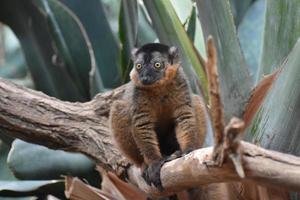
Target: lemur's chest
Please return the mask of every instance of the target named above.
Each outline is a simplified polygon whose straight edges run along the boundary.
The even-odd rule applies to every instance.
[[[176,103],[177,99],[171,94],[166,94],[158,96],[151,101],[153,110],[155,113],[158,122],[159,121],[167,122],[173,120],[173,114],[176,108]]]

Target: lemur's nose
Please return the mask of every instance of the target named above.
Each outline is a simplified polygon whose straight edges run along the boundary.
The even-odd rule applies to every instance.
[[[147,85],[151,84],[152,82],[153,84],[153,81],[151,77],[149,76],[143,76],[141,79],[142,84]]]

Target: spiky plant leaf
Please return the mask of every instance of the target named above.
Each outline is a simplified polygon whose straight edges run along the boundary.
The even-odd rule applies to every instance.
[[[205,37],[206,38],[211,34],[215,40],[215,42],[218,52],[218,69],[220,81],[222,99],[224,106],[226,116],[225,117],[227,121],[233,116],[240,117],[243,111],[244,106],[248,98],[251,87],[251,80],[247,68],[244,57],[241,50],[237,36],[228,0],[217,0],[213,1],[209,0],[196,0],[197,5],[199,12],[199,17]]]
[[[255,0],[230,0],[232,11],[234,18],[235,23],[237,26],[241,23],[243,19],[246,14],[246,13],[251,5]]]
[[[300,156],[300,148],[299,144],[300,136],[299,132],[300,128],[299,119],[300,121],[300,89],[299,91],[300,80],[299,76],[300,72],[300,42],[299,39],[295,46],[282,66],[282,70],[260,109],[248,132],[247,139],[259,144],[264,147]]]
[[[297,40],[300,35],[300,1],[296,0],[266,0],[266,6],[265,21],[264,34],[262,54],[261,56],[260,67],[257,74],[256,79],[258,81],[265,75],[270,73],[279,67],[283,61],[290,52]]]
[[[121,3],[120,13],[119,18],[119,37],[122,45],[121,50],[121,60],[122,76],[123,82],[129,81],[128,80],[128,76],[129,70],[132,64],[131,59],[130,61],[131,55],[131,50],[136,46],[137,42],[138,19],[138,12],[137,1],[135,0],[123,0]]]
[[[96,65],[92,61],[94,60],[94,56],[93,52],[88,49],[92,47],[88,47],[89,40],[79,20],[68,8],[58,1],[54,0],[36,0],[38,5],[44,10],[48,24],[49,29],[55,45],[58,51],[57,56],[61,58],[62,64],[68,71],[73,81],[76,85],[82,96],[89,97],[89,73],[92,64]],[[72,30],[72,34],[70,34],[70,30]]]
[[[245,59],[253,82],[255,81],[260,60],[263,35],[265,6],[265,0],[256,0],[248,9],[238,27],[238,35],[243,53],[244,53]]]
[[[97,93],[106,90],[103,88],[115,88],[121,84],[120,61],[120,57],[119,52],[120,50],[118,42],[114,36],[112,29],[109,25],[109,19],[106,14],[107,14],[104,6],[102,1],[96,0],[88,0],[88,4],[86,0],[59,0],[62,2],[69,8],[74,12],[81,22],[86,32],[91,43],[92,48],[95,56],[96,68],[91,70],[91,85],[92,97]],[[110,3],[114,5],[115,7],[115,2]]]
[[[29,68],[35,84],[36,88],[52,96],[58,97],[64,100],[77,101],[82,101],[87,99],[88,97],[83,95],[75,84],[65,68],[60,66],[60,60],[57,56],[57,51],[53,45],[53,41],[47,28],[47,25],[44,14],[35,3],[35,1],[4,0],[0,2],[0,20],[6,23],[15,33],[19,39]]]
[[[0,181],[0,196],[9,197],[14,197],[35,196],[44,196],[48,194],[52,194],[61,197],[63,197],[64,182],[63,180],[48,180],[46,181]]]
[[[201,60],[199,59],[198,54],[187,34],[184,29],[182,24],[179,19],[171,3],[172,2],[162,0],[150,1],[144,0],[144,3],[150,16],[152,20],[153,25],[159,38],[160,42],[170,45],[178,46],[182,55],[182,65],[190,80],[191,84],[194,89],[198,88],[197,80],[195,78],[195,71],[199,79],[202,91],[205,97],[207,97],[207,82],[205,73],[201,64]]]
[[[28,143],[20,140],[15,140],[12,145],[7,161],[10,168],[13,172],[17,178],[25,180],[42,180],[57,179],[61,178],[61,175],[71,175],[85,178],[91,183],[95,185],[99,184],[99,178],[98,174],[95,170],[95,163],[85,156],[77,153],[70,153],[59,150],[52,150],[42,146]]]

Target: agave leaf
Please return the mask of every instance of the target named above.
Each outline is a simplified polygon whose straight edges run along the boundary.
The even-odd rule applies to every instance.
[[[74,12],[81,22],[86,32],[91,43],[92,48],[95,56],[96,68],[92,70],[90,78],[92,82],[91,84],[92,96],[99,92],[103,92],[105,88],[115,88],[121,84],[120,61],[119,50],[120,52],[119,46],[115,38],[111,28],[108,21],[102,1],[98,0],[89,0],[88,3],[84,0],[59,0],[62,2]]]
[[[264,34],[262,54],[261,58],[260,65],[258,72],[256,76],[256,80],[258,81],[265,75],[270,73],[279,67],[283,61],[289,53],[293,47],[300,35],[300,0],[266,0],[266,6],[265,21]]]
[[[135,47],[137,42],[138,18],[138,14],[137,1],[135,0],[123,0],[121,3],[120,13],[119,18],[119,37],[122,45],[121,52],[121,60],[122,76],[123,82],[126,82],[128,77],[129,69],[130,68],[132,64],[130,59],[131,55],[131,50]]]
[[[225,117],[227,122],[232,116],[241,117],[243,109],[251,89],[251,81],[243,55],[238,40],[228,0],[217,0],[213,1],[209,0],[196,0],[197,5],[199,12],[199,17],[205,37],[206,39],[209,35],[213,35],[218,52],[218,68],[221,90],[221,94],[226,116]]]
[[[196,15],[196,8],[197,7],[193,6],[188,22],[187,28],[186,30],[188,35],[192,42],[193,40],[193,43],[195,39],[196,23],[197,18]]]
[[[232,11],[234,18],[235,24],[238,26],[242,21],[246,13],[251,5],[255,0],[230,0]]]
[[[82,177],[94,184],[99,184],[99,178],[98,173],[94,170],[95,164],[90,159],[83,155],[76,153],[70,153],[58,150],[52,150],[42,146],[28,143],[24,142],[20,140],[15,140],[12,145],[12,147],[7,161],[10,168],[13,172],[17,178],[21,179],[30,180],[41,180],[56,179],[61,178],[61,175],[70,175]]]
[[[54,194],[52,195],[63,197],[64,181],[62,180],[49,180],[45,181],[0,181],[0,196],[13,197],[35,196],[43,196],[49,194]]]
[[[20,48],[16,50],[7,55],[4,65],[0,65],[0,76],[4,78],[21,78],[25,77],[27,72],[27,68],[24,57]]]
[[[247,139],[255,142],[266,148],[293,154],[299,156],[300,152],[299,139],[300,141],[300,126],[299,122],[300,118],[300,92],[299,88],[300,84],[300,80],[299,76],[300,72],[300,43],[299,39],[295,46],[282,66],[282,70],[266,98],[248,132]]]
[[[151,25],[151,23],[144,5],[140,2],[138,4],[138,35],[137,42],[138,46],[140,46],[146,43],[150,43],[154,42],[157,38],[157,36],[153,29]]]
[[[58,55],[53,45],[53,41],[48,31],[45,17],[43,14],[32,1],[4,0],[0,2],[0,20],[6,23],[15,33],[19,39],[29,68],[37,90],[41,90],[49,95],[60,98],[64,100],[75,101],[82,101],[87,99],[87,97],[82,95],[73,81],[65,68],[60,66],[59,59],[55,59],[56,55]]]
[[[256,77],[260,59],[262,42],[263,30],[264,26],[265,0],[256,0],[248,9],[246,13],[238,27],[238,34],[240,42],[248,67],[252,80],[253,82]]]
[[[170,0],[170,1],[171,3],[176,12],[178,17],[182,24],[186,24],[188,21],[191,15],[192,10],[194,6],[193,7],[193,2],[191,1],[172,0]]]
[[[206,56],[206,52],[205,43],[203,39],[202,28],[201,30],[201,25],[197,17],[197,11],[195,3],[192,1],[170,0],[181,22],[185,27],[187,33],[190,39],[193,43],[196,48],[204,58]],[[191,36],[191,35],[194,30],[194,36]]]
[[[19,40],[17,38],[10,28],[6,25],[0,23],[0,41],[2,45],[2,50],[0,51],[3,57],[3,58],[0,59],[2,62],[0,62],[0,76],[6,78],[22,78],[26,75],[27,71],[27,67],[26,65],[24,56],[20,46]]]
[[[1,168],[0,173],[0,180],[16,180],[16,179],[10,169],[9,169],[6,161],[7,157],[10,147],[4,143],[4,142],[0,140],[0,164]]]
[[[282,69],[283,68],[280,68],[271,74],[264,77],[256,86],[251,92],[251,96],[245,108],[245,111],[243,115],[243,119],[245,123],[245,127],[247,127],[250,123],[254,117],[264,100],[268,93],[270,89],[274,82],[277,78]]]
[[[199,78],[202,92],[206,98],[207,96],[207,82],[205,73],[201,64],[201,60],[199,59],[198,54],[187,34],[184,29],[170,1],[165,1],[161,0],[151,1],[144,0],[144,3],[150,16],[155,30],[159,38],[160,42],[170,45],[178,46],[182,55],[182,65],[185,71],[190,79],[191,84],[194,89],[198,88],[197,79],[195,79],[195,71]]]
[[[123,0],[101,0],[102,6],[107,20],[115,38],[118,38],[119,22],[119,16],[121,1]],[[63,1],[67,1],[69,0],[65,0]]]
[[[94,60],[94,54],[89,51],[88,43],[89,43],[87,36],[80,22],[74,14],[68,8],[58,1],[54,0],[37,0],[43,9],[45,11],[49,29],[58,51],[58,56],[60,56],[62,60],[62,64],[68,71],[73,81],[76,85],[83,97],[84,96],[89,97],[89,72],[92,64],[92,60]],[[70,34],[70,30],[72,30],[72,34]]]

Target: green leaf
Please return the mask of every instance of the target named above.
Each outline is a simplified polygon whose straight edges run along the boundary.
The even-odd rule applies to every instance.
[[[178,17],[182,24],[185,24],[189,19],[194,6],[192,1],[188,1],[174,0],[170,0],[171,3]]]
[[[191,14],[188,21],[187,30],[186,30],[188,35],[192,42],[193,40],[193,43],[195,39],[196,23],[197,18],[196,15],[196,8],[194,5],[191,12]]]
[[[82,96],[89,97],[89,73],[92,64],[96,64],[91,60],[95,60],[94,55],[89,48],[88,44],[90,43],[84,30],[79,20],[68,8],[56,0],[37,0],[40,2],[41,6],[45,12],[47,21],[51,36],[55,42],[56,47],[58,52],[57,56],[59,56],[62,60],[61,66],[66,68],[71,77],[73,81],[76,85]],[[72,34],[69,32],[72,31]]]
[[[142,46],[144,44],[149,43],[153,43],[157,38],[157,36],[151,25],[151,23],[148,14],[144,5],[140,2],[138,4],[138,27],[137,38],[137,42],[138,46]]]
[[[178,46],[182,55],[182,65],[186,73],[190,79],[191,84],[194,89],[198,88],[197,80],[195,77],[195,71],[199,78],[201,86],[202,92],[206,98],[207,96],[207,83],[206,76],[200,61],[198,53],[194,47],[192,43],[184,29],[182,24],[179,19],[171,3],[171,2],[162,0],[150,1],[144,0],[144,3],[150,16],[155,30],[159,38],[160,42],[170,45]]]
[[[227,122],[232,116],[242,117],[241,116],[251,88],[251,81],[243,55],[238,40],[228,0],[217,0],[213,1],[209,0],[196,0],[197,5],[199,12],[199,17],[205,37],[206,38],[210,35],[212,35],[214,39],[218,52],[218,69],[220,81],[222,99],[226,116],[225,117]]]
[[[8,167],[6,160],[7,160],[7,157],[10,147],[4,143],[0,139],[0,164],[1,168],[0,173],[0,180],[16,180],[16,179],[11,171]]]
[[[259,64],[259,61],[261,53],[262,39],[264,24],[265,1],[266,0],[257,0],[249,7],[245,15],[238,28],[238,34],[240,41],[241,47],[243,51],[250,74],[253,81],[256,77]]]
[[[22,78],[26,76],[27,70],[27,69],[24,56],[22,51],[20,45],[19,41],[16,36],[8,26],[3,24],[0,24],[0,35],[1,39],[0,40],[2,44],[2,51],[4,58],[0,59],[5,62],[0,62],[0,76],[6,78]]]
[[[270,73],[279,67],[283,61],[289,53],[293,47],[300,35],[300,0],[266,0],[266,8],[265,19],[264,36],[262,54],[261,58],[260,65],[256,79],[258,82],[262,77],[262,76]]]
[[[131,50],[136,46],[137,40],[138,14],[137,1],[135,0],[128,0],[126,1],[122,1],[121,4],[119,19],[119,38],[121,42],[122,46],[121,51],[121,62],[122,76],[123,82],[127,82],[129,70],[132,65],[132,63],[130,59],[131,57]]]
[[[271,149],[300,156],[300,148],[299,144],[300,136],[299,132],[300,128],[299,119],[300,121],[300,80],[299,76],[300,72],[300,41],[299,39],[295,46],[284,63],[282,71],[270,91],[263,103],[260,110],[250,128],[247,135],[247,139],[260,144],[260,146]]]
[[[85,156],[77,153],[70,153],[58,150],[52,150],[42,146],[28,143],[24,142],[20,140],[15,140],[12,145],[11,151],[10,151],[8,159],[8,164],[10,168],[13,172],[17,178],[21,179],[30,180],[41,180],[56,179],[61,178],[61,175],[69,175],[82,177],[95,184],[99,183],[99,177],[98,172],[95,171],[95,163]]]
[[[43,196],[49,194],[54,194],[52,195],[63,197],[64,187],[64,181],[62,180],[50,180],[48,181],[0,181],[0,196],[13,197],[34,196]]]
[[[60,0],[73,11],[79,19],[87,33],[89,39],[95,56],[96,68],[92,70],[91,74],[92,88],[92,96],[99,92],[104,91],[104,88],[115,88],[121,84],[120,58],[119,50],[120,51],[118,42],[115,38],[111,28],[108,21],[110,19],[106,17],[106,13],[105,11],[109,12],[109,10],[105,10],[102,1],[98,0],[88,0],[88,4],[86,0]],[[117,2],[112,2],[109,4],[113,4],[114,7]]]
[[[197,50],[200,52],[201,56],[205,57],[206,55],[206,49],[202,31],[201,25],[197,17],[198,14],[197,11],[195,2],[192,0],[187,1],[175,0],[171,0],[171,2],[181,22],[184,26],[187,33],[190,39],[193,43]],[[194,36],[195,37],[191,37],[189,30],[190,29],[195,29]]]
[[[241,23],[246,13],[253,2],[257,0],[230,0],[231,5],[235,23],[237,26]]]
[[[14,52],[13,52],[6,57],[5,59],[5,63],[4,65],[0,65],[0,76],[4,78],[22,78],[26,76],[27,70],[26,64],[21,49],[18,49]]]
[[[82,95],[68,73],[66,69],[60,65],[60,60],[58,59],[56,50],[53,45],[53,41],[48,31],[45,17],[43,14],[32,1],[4,0],[0,2],[0,20],[8,25],[15,33],[19,39],[29,68],[37,90],[40,90],[49,95],[57,97],[63,100],[76,101],[83,101],[87,99],[87,97]]]

